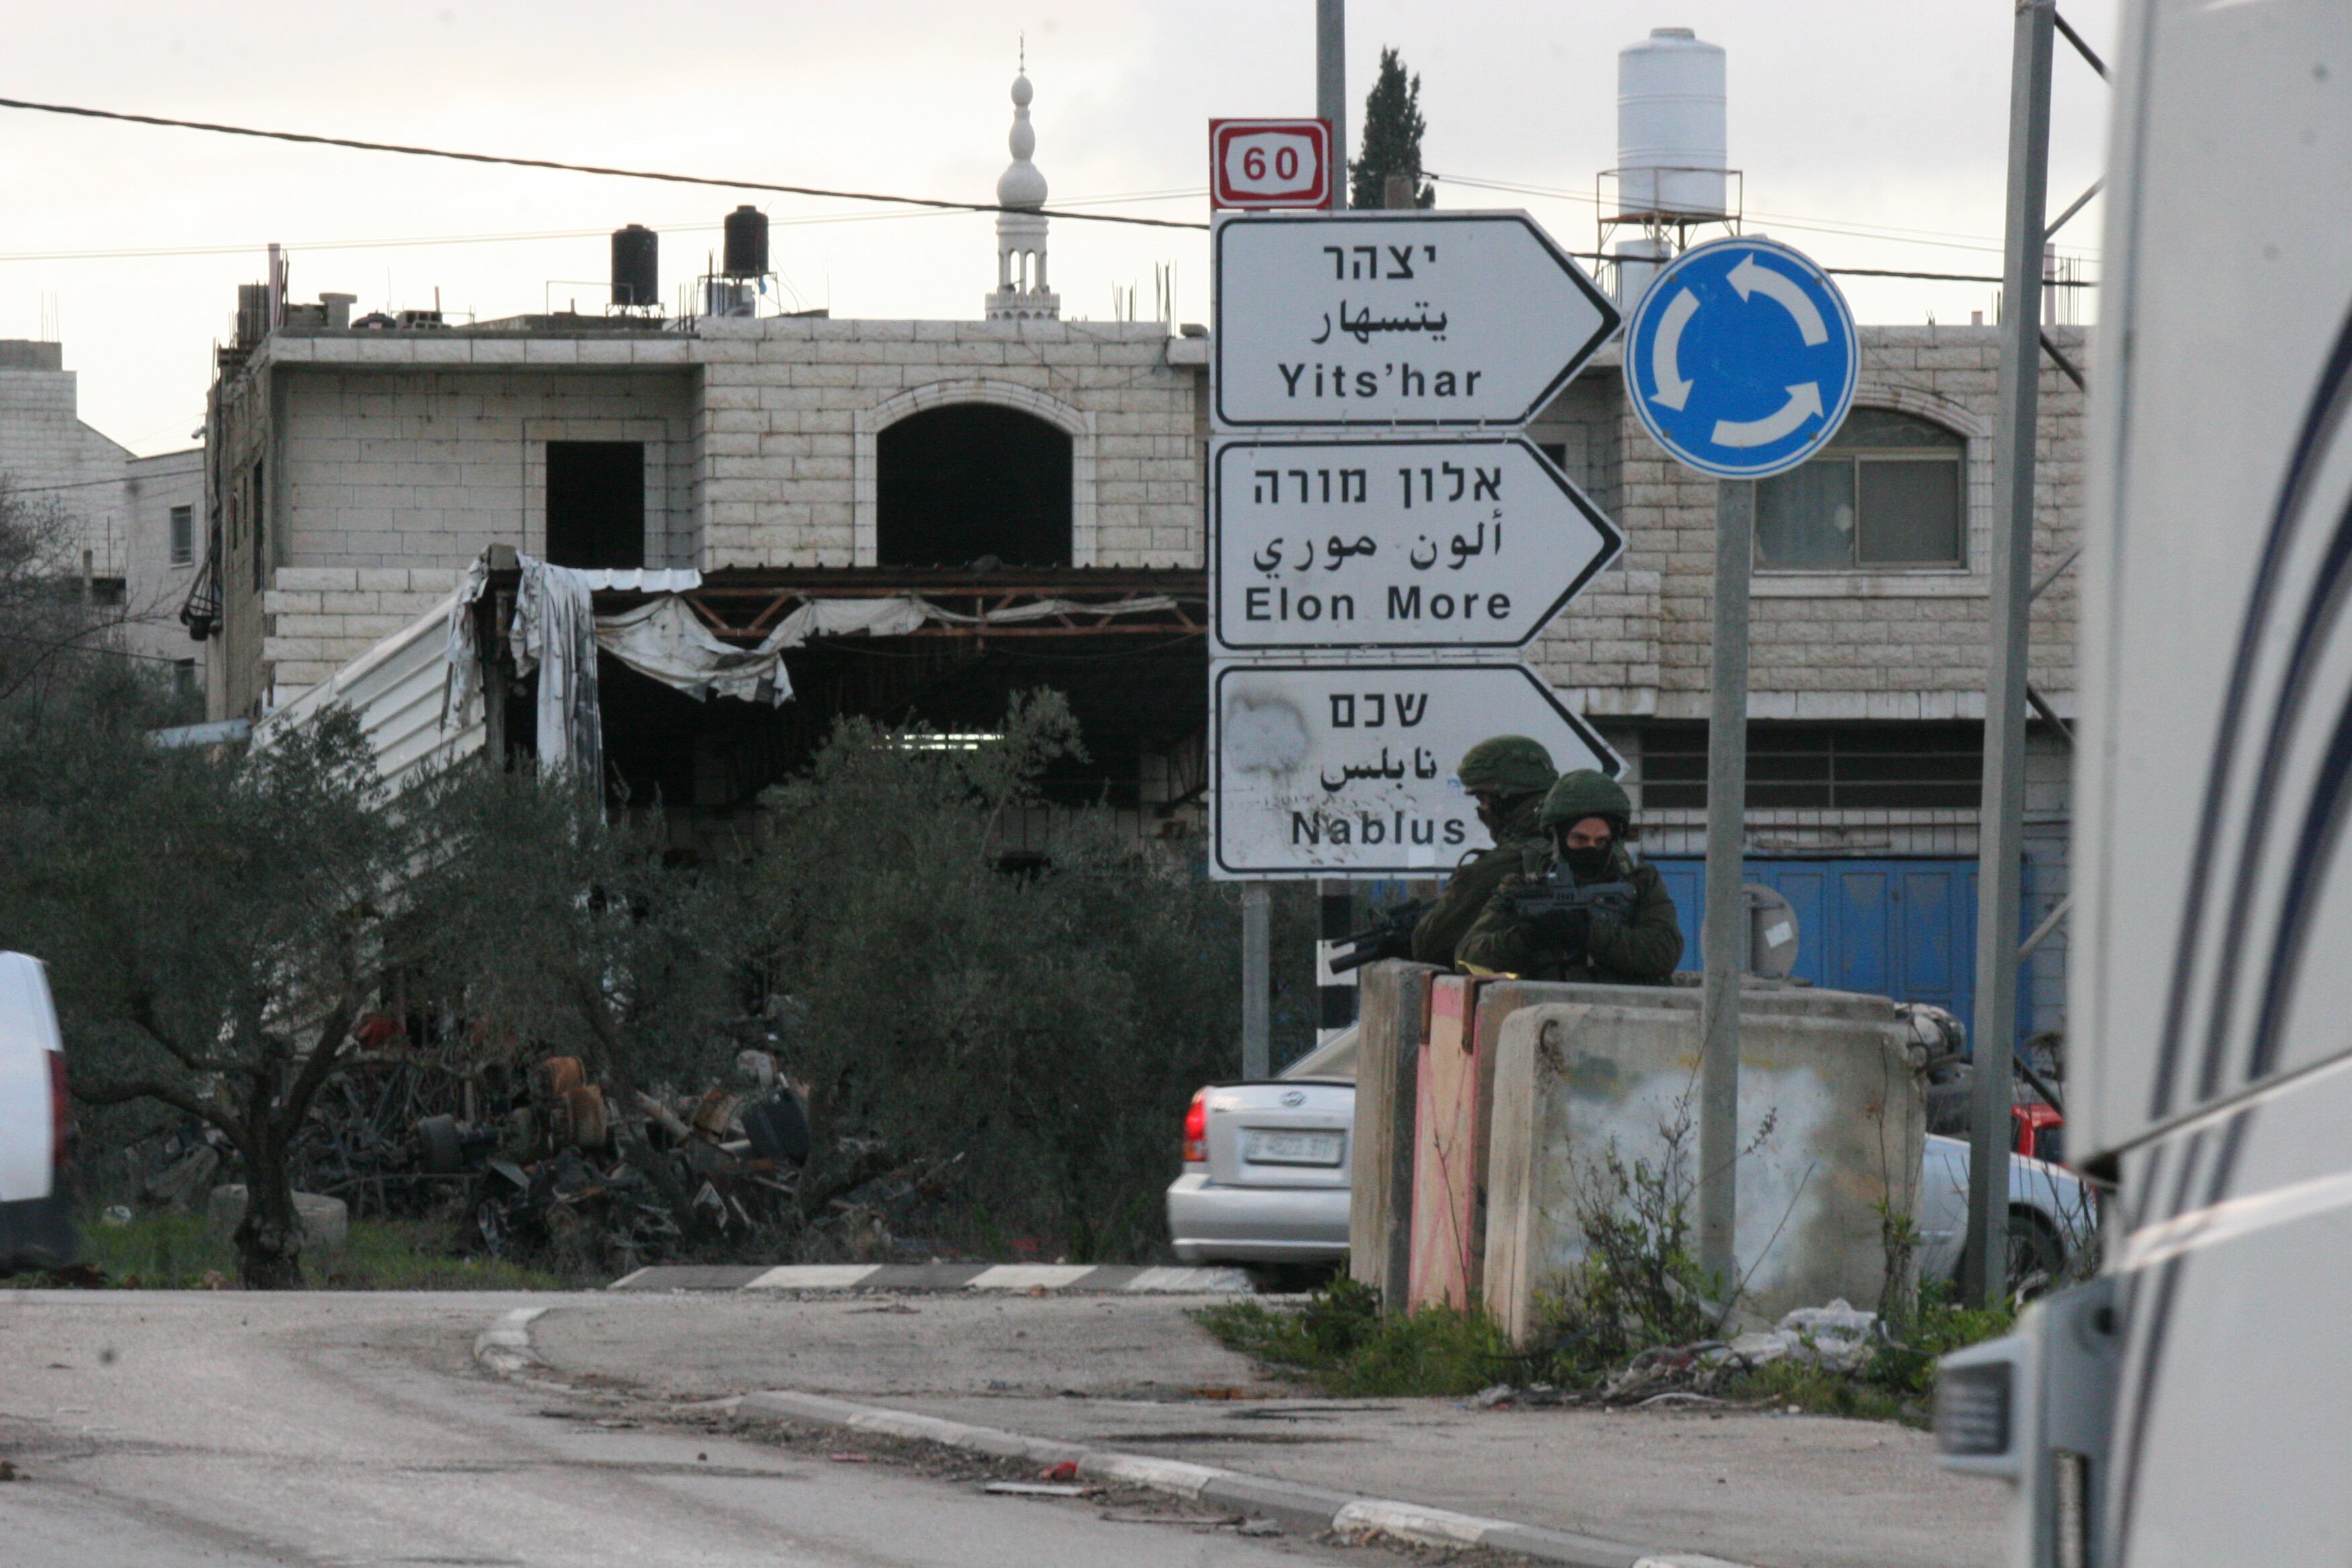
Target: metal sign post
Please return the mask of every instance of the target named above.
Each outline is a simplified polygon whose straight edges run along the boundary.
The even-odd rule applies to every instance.
[[[2053,0],[2020,0],[2015,17],[1998,423],[1994,458],[1994,509],[1979,853],[1975,1026],[1972,1059],[1970,1194],[1968,1239],[1962,1253],[1961,1299],[1969,1303],[1996,1304],[2007,1291],[2011,1071],[2020,966],[2019,938],[2036,429],[2040,363],[2040,307],[2055,9]]]
[[[1635,413],[1654,438],[1683,465],[1718,479],[1707,793],[1706,904],[1702,929],[1705,976],[1701,1015],[1699,1222],[1702,1268],[1720,1281],[1738,1278],[1735,1240],[1739,1086],[1739,986],[1752,942],[1752,921],[1743,884],[1749,595],[1757,479],[1796,468],[1832,437],[1851,405],[1860,361],[1859,340],[1847,305],[1833,283],[1803,254],[1767,240],[1729,239],[1690,249],[1660,272],[1637,306],[1627,331],[1626,375]]]

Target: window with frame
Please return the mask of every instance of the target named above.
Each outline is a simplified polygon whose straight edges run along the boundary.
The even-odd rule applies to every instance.
[[[1855,407],[1822,452],[1795,469],[1758,482],[1755,516],[1755,563],[1760,570],[1803,571],[1953,569],[1966,565],[1965,438],[1950,430],[1894,410]]]
[[[169,546],[171,565],[184,565],[193,563],[193,505],[178,505],[169,508]]]

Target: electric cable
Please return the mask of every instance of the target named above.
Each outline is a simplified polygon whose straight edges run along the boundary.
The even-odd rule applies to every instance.
[[[1031,214],[1085,221],[1204,231],[1209,224],[1056,208],[1032,208],[730,178],[712,177],[368,141],[0,97],[0,109],[4,109],[326,147],[593,175],[913,206],[944,211]]]

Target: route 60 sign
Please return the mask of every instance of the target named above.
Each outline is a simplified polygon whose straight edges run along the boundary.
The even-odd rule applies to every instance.
[[[1333,192],[1330,126],[1320,119],[1265,120],[1219,119],[1211,121],[1212,206],[1218,209],[1313,209],[1331,206]]]
[[[1836,434],[1852,403],[1859,364],[1858,339],[1850,310],[1835,284],[1802,253],[1769,240],[1734,238],[1692,248],[1661,272],[1642,298],[1626,330],[1625,366],[1635,414],[1654,439],[1684,465],[1717,477],[1759,479],[1796,468]]]

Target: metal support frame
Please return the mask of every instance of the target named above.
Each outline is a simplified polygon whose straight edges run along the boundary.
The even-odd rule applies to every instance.
[[[2056,13],[2053,0],[2016,0],[2007,192],[2002,343],[1995,458],[1993,529],[1979,853],[1969,1207],[1960,1296],[1965,1302],[1994,1304],[2005,1294],[2008,1250],[2008,1156],[2020,961],[2020,913],[2039,359],[2042,347],[2039,325],[2050,129],[2050,100]]]
[[[1260,881],[1242,885],[1243,931],[1242,976],[1243,990],[1242,1069],[1244,1079],[1262,1079],[1270,1077],[1271,884]]]
[[[1750,574],[1756,486],[1753,481],[1727,479],[1718,482],[1708,763],[1699,1120],[1698,1218],[1701,1267],[1709,1276],[1727,1281],[1738,1279],[1735,1237],[1740,1047],[1740,988],[1751,921],[1743,888]]]
[[[1329,124],[1332,147],[1332,209],[1344,210],[1350,206],[1347,128],[1345,40],[1345,0],[1316,0],[1317,85],[1317,115]]]

